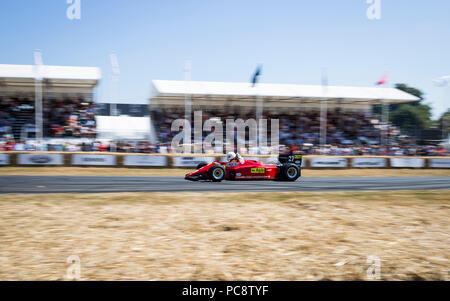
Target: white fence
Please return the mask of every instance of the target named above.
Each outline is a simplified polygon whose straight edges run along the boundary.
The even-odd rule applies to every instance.
[[[209,155],[205,156],[185,155],[180,156],[160,154],[153,155],[137,154],[83,153],[50,153],[40,152],[36,153],[6,152],[0,154],[0,166],[88,166],[131,167],[168,167],[191,168],[202,162],[224,161],[227,159],[222,155]],[[340,169],[353,168],[450,168],[450,157],[429,158],[425,157],[353,157],[323,156],[304,156],[302,164],[302,168],[336,168]],[[275,164],[277,157],[261,156],[251,156],[244,159],[261,161],[265,164]]]
[[[134,155],[125,155],[124,158],[123,165],[126,166],[147,167],[164,167],[168,166],[168,158],[165,156],[154,156]]]
[[[72,156],[72,165],[96,166],[113,166],[117,165],[117,160],[116,155],[100,155],[80,154],[76,154]]]
[[[20,165],[64,165],[64,156],[61,154],[19,154],[17,158],[17,164]]]
[[[317,168],[346,168],[348,163],[346,158],[334,157],[314,157],[310,159],[310,167]]]
[[[367,158],[363,157],[365,158],[352,158],[352,167],[357,168],[384,168],[388,166],[388,163],[386,158]]]
[[[391,167],[398,168],[421,168],[425,167],[425,159],[419,158],[392,158],[390,159]]]
[[[199,157],[187,156],[184,156],[180,157],[173,157],[173,166],[176,167],[194,167],[203,162],[210,163],[214,162],[217,159],[214,157]]]
[[[429,167],[432,168],[450,168],[450,159],[429,159]]]
[[[7,154],[0,154],[0,165],[9,165],[10,163],[9,155]]]

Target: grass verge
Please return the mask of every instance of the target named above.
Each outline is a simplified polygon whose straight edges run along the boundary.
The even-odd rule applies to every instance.
[[[381,260],[381,280],[450,280],[449,273],[450,246],[449,241],[450,190],[444,191],[405,191],[306,193],[141,193],[93,194],[61,194],[37,195],[9,194],[1,196],[0,207],[0,280],[64,280],[69,265],[66,261],[69,256],[76,255],[81,259],[81,280],[368,280],[368,256],[375,256]]]

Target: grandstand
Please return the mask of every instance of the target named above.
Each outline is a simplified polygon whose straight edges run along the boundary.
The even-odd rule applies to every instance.
[[[170,130],[173,120],[185,117],[186,99],[191,105],[191,112],[202,110],[203,121],[213,117],[222,119],[255,118],[259,109],[263,118],[280,120],[280,144],[308,154],[345,155],[349,154],[394,155],[416,154],[427,155],[442,155],[442,150],[432,147],[416,147],[414,141],[400,134],[400,130],[377,119],[372,113],[372,106],[378,104],[405,103],[419,100],[414,96],[394,88],[362,87],[312,86],[285,84],[259,84],[254,87],[248,83],[177,81],[154,80],[149,105],[114,103],[94,103],[95,89],[102,77],[99,68],[81,67],[41,66],[44,117],[43,130],[45,141],[41,150],[55,149],[69,151],[95,151],[101,148],[110,151],[143,152],[172,152],[171,141],[175,133]],[[0,150],[37,150],[33,141],[35,137],[35,66],[0,65]],[[391,137],[391,148],[383,148],[383,137]],[[210,133],[204,132],[203,137]]]
[[[150,101],[150,105],[157,134],[160,142],[168,142],[173,135],[169,129],[173,119],[184,118],[186,99],[191,103],[192,111],[202,110],[204,120],[214,116],[223,119],[230,118],[255,118],[260,104],[263,118],[275,118],[280,120],[280,141],[285,145],[323,144],[348,145],[381,144],[382,137],[388,130],[390,135],[399,133],[395,127],[388,127],[373,116],[372,109],[374,105],[381,104],[404,103],[418,101],[417,97],[393,88],[362,87],[316,86],[285,84],[259,84],[254,87],[249,83],[203,82],[154,80]],[[323,130],[325,137],[320,137]]]
[[[43,131],[43,137],[62,138],[66,137],[81,138],[95,138],[96,133],[95,110],[93,103],[95,88],[101,78],[100,68],[90,67],[40,66],[39,72],[42,78],[43,114],[44,120]],[[22,140],[35,137],[35,109],[36,67],[32,65],[0,65],[0,135]]]

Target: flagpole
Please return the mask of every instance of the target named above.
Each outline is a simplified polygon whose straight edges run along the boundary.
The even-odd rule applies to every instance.
[[[120,68],[118,60],[118,58],[115,52],[112,52],[110,55],[111,72],[112,86],[112,96],[113,101],[111,101],[110,106],[110,116],[116,116],[117,114],[117,103],[119,98],[118,95],[118,91],[120,72]],[[111,149],[115,152],[117,150],[116,146],[116,142]],[[121,138],[117,136],[114,136],[113,138],[114,140],[118,140]]]
[[[255,115],[258,126],[257,125],[258,130],[258,134],[257,136],[258,142],[257,144],[259,145],[263,139],[262,126],[261,119],[262,121],[263,113],[263,97],[259,90],[258,89],[257,85],[262,72],[261,71],[262,67],[263,66],[259,65],[252,79],[252,83],[254,88],[256,88],[255,94]]]
[[[35,83],[35,117],[36,135],[37,145],[41,146],[41,145],[43,138],[43,120],[42,93],[42,81],[40,80],[36,80]],[[37,147],[36,150],[38,150]]]
[[[191,73],[192,65],[190,60],[185,61],[184,75],[186,91],[185,96],[185,119],[189,126],[188,128],[184,128],[184,134],[185,132],[183,144],[185,145],[184,152],[189,149],[188,153],[191,153],[192,149],[190,143],[191,145],[191,131],[187,131],[190,127],[191,123],[192,111],[192,101],[191,96],[188,90],[189,90],[189,85],[191,78]]]
[[[385,127],[385,134],[380,136],[380,139],[380,140],[384,140],[384,144],[385,147],[387,151],[387,148],[389,140],[389,132],[390,128],[389,123],[389,109],[390,111],[389,103],[385,100],[384,100],[381,105],[382,105],[382,122]],[[387,83],[387,81],[388,75],[386,74],[382,76],[382,78],[375,84],[380,88]],[[383,142],[383,141],[379,141],[382,146]],[[384,136],[383,139],[381,136]]]
[[[384,102],[383,105],[382,116],[383,114],[383,122],[385,126],[385,142],[385,147],[389,146],[388,145],[389,139],[389,104],[386,102]]]
[[[120,73],[120,67],[118,61],[118,59],[116,53],[112,52],[110,55],[110,59],[112,74],[112,86],[113,84],[112,91],[113,96],[112,94],[113,101],[110,105],[110,115],[114,117],[117,113],[118,92],[118,84]]]
[[[322,146],[326,145],[327,129],[327,101],[326,96],[327,92],[328,80],[326,72],[326,70],[322,70],[322,91],[323,97],[321,103],[320,131],[320,142],[321,146]]]
[[[445,104],[445,99],[447,98],[446,91],[445,87],[446,88],[450,79],[450,75],[445,75],[447,76],[441,76],[441,77],[434,80],[435,85],[439,87],[444,87],[444,97],[443,95],[444,102]],[[442,118],[442,139],[444,142],[446,138],[447,140],[447,135],[446,135],[448,124],[445,113]],[[450,139],[450,134],[449,137]]]
[[[256,113],[258,128],[258,138],[257,145],[262,146],[263,140],[263,132],[262,125],[263,107],[263,98],[260,92],[257,95],[257,115]],[[258,150],[258,154],[260,154],[261,150],[258,146],[257,148]]]
[[[185,96],[185,119],[189,121],[190,122],[191,121],[192,107],[191,109],[192,105],[191,95],[188,93],[186,93]],[[185,64],[185,68],[184,72],[185,78],[185,84],[187,88],[191,79],[191,70],[192,66],[190,61],[186,61]]]
[[[258,88],[258,81],[261,76],[260,66],[259,68],[255,74],[254,78],[253,79],[253,84],[256,89],[256,103],[255,114],[256,119],[258,122],[262,119],[263,111],[263,98]]]
[[[35,136],[37,144],[36,145],[36,150],[37,152],[39,147],[40,149],[43,138],[43,118],[42,97],[43,99],[42,92],[42,83],[41,66],[43,65],[42,60],[42,54],[40,50],[36,50],[34,53],[35,71]]]
[[[263,100],[262,96],[258,91],[256,96],[257,100],[256,111],[256,118],[258,122],[262,119],[263,112],[263,108],[262,103],[263,105]]]

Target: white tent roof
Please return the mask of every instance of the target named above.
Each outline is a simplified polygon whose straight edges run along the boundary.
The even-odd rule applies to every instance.
[[[318,85],[270,84],[263,83],[257,84],[255,88],[249,83],[215,82],[208,82],[192,81],[188,82],[182,81],[158,80],[153,80],[153,97],[166,97],[189,94],[196,96],[226,96],[253,97],[256,95],[260,95],[264,97],[279,98],[318,99],[326,98],[331,99],[343,99],[359,101],[370,101],[405,102],[418,101],[419,98],[395,88],[363,87],[327,86],[325,87]]]
[[[98,139],[112,139],[135,140],[146,140],[150,138],[150,117],[140,117],[118,116],[96,116]]]
[[[84,67],[62,66],[52,66],[42,65],[39,72],[41,76],[45,79],[53,79],[76,80],[92,80],[97,81],[101,79],[101,72],[99,68],[95,67]],[[12,78],[33,79],[36,74],[34,65],[12,65],[0,64],[0,78]]]

